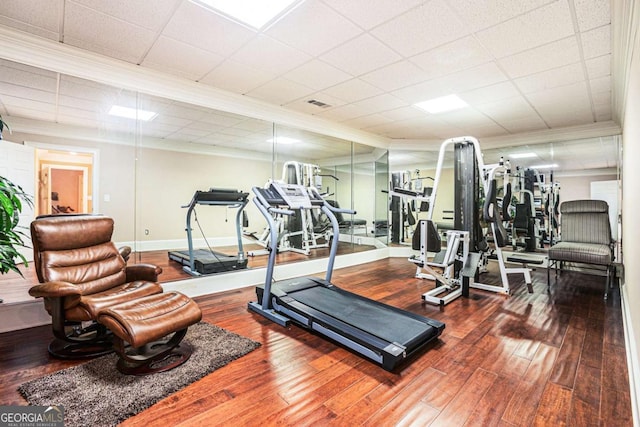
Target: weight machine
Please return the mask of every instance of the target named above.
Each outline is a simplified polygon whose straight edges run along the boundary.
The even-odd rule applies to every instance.
[[[485,166],[482,156],[478,140],[472,137],[459,137],[449,139],[443,142],[440,149],[433,188],[429,196],[422,197],[431,206],[435,205],[445,154],[449,146],[453,145],[455,158],[454,165],[454,229],[447,232],[447,247],[443,255],[440,255],[439,236],[432,220],[434,210],[429,208],[427,221],[420,222],[420,235],[413,240],[413,249],[420,249],[420,255],[408,259],[417,266],[416,277],[435,279],[437,287],[421,295],[426,302],[444,305],[461,296],[468,296],[469,287],[508,295],[510,291],[507,274],[522,272],[528,285],[532,282],[527,269],[509,269],[499,260],[502,286],[484,284],[477,281],[479,266],[486,264],[484,258],[489,247],[480,225],[480,199],[481,190],[486,196],[490,182],[489,177],[494,180],[496,172],[501,168],[505,170],[503,164]],[[427,252],[435,252],[436,256],[430,261],[427,256]],[[434,268],[444,269],[444,274],[437,273]],[[497,244],[498,259],[503,256]],[[495,218],[503,221],[499,212]]]

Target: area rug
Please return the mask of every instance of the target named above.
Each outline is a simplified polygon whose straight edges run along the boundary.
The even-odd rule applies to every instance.
[[[219,368],[259,347],[260,343],[238,335],[208,323],[201,322],[189,328],[184,340],[192,345],[193,353],[186,363],[170,371],[144,376],[129,376],[119,373],[116,369],[117,356],[112,354],[95,359],[87,363],[63,370],[41,378],[24,383],[17,389],[31,405],[63,405],[65,413],[65,426],[110,426],[115,425],[151,406],[162,399],[194,382]]]

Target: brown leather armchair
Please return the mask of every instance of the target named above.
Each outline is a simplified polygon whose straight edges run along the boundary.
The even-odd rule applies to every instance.
[[[35,269],[40,283],[29,290],[31,296],[44,298],[45,309],[51,314],[55,339],[49,344],[49,352],[56,357],[65,358],[92,357],[113,351],[112,335],[105,326],[96,322],[100,311],[118,304],[164,292],[156,280],[162,270],[158,267],[146,264],[127,266],[120,252],[111,241],[114,225],[113,219],[104,216],[84,215],[58,215],[37,218],[31,225]]]

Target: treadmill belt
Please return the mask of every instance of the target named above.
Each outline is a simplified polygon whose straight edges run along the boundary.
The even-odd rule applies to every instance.
[[[321,286],[317,286],[302,290],[288,293],[289,296],[302,303],[331,316],[343,322],[351,325],[387,341],[403,344],[408,343],[424,332],[425,328],[431,326],[395,311],[382,307],[363,298],[355,298]]]

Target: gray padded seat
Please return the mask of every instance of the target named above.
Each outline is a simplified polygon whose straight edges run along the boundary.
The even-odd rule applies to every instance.
[[[557,270],[558,263],[569,262],[607,266],[607,288],[609,284],[610,271],[614,261],[613,250],[613,242],[609,220],[608,205],[605,201],[597,200],[576,200],[563,202],[560,207],[562,232],[562,241],[552,246],[548,251],[549,265],[549,271],[554,264]],[[605,299],[607,294],[605,290]]]

